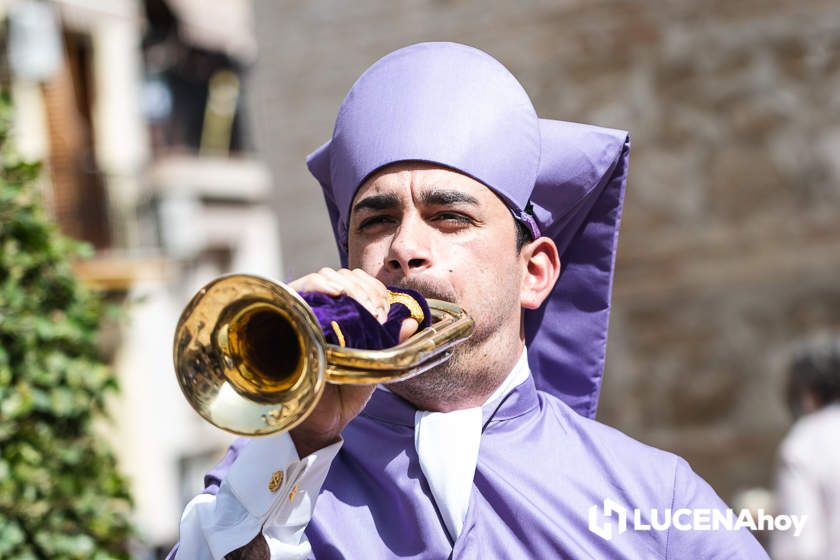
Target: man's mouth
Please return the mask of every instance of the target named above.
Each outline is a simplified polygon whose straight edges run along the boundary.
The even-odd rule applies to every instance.
[[[452,303],[457,303],[457,295],[451,287],[444,285],[441,281],[429,278],[417,277],[404,278],[395,284],[396,287],[411,289],[417,291],[426,298],[436,299],[446,301]]]

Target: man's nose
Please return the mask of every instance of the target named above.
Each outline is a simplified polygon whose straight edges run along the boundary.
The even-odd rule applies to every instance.
[[[431,266],[432,262],[430,233],[428,227],[423,220],[418,217],[408,217],[402,220],[392,239],[386,263],[388,269],[392,272],[400,272],[404,275],[423,270]]]

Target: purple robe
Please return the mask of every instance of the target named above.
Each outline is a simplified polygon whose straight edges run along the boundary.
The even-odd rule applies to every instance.
[[[556,397],[536,389],[531,378],[510,392],[495,411],[486,411],[471,499],[462,534],[452,543],[419,465],[414,445],[414,407],[394,394],[377,390],[361,415],[344,430],[344,444],[332,465],[305,533],[317,560],[371,558],[460,559],[510,558],[521,559],[762,559],[768,556],[748,530],[711,532],[678,530],[636,531],[631,529],[608,540],[589,530],[589,509],[608,498],[631,510],[639,507],[645,517],[651,509],[703,508],[726,509],[714,491],[679,457],[637,442],[618,431],[580,415]],[[247,440],[237,440],[223,461],[206,479],[207,491],[213,493]]]

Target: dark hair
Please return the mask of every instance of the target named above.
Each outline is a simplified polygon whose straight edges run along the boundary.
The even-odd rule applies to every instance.
[[[811,393],[817,401],[818,405],[823,406],[831,403],[840,400],[840,341],[834,341],[821,340],[809,343],[796,353],[791,363],[787,389],[787,403],[796,416],[799,411],[801,398],[806,392]]]
[[[526,243],[532,241],[532,237],[529,229],[524,223],[517,219],[514,219],[516,230],[516,250],[518,254],[522,249]]]

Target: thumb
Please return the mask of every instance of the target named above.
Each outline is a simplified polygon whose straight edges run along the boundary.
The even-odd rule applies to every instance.
[[[417,332],[419,325],[415,319],[411,318],[406,318],[408,319],[403,320],[399,334],[399,342],[402,342],[412,335]]]

